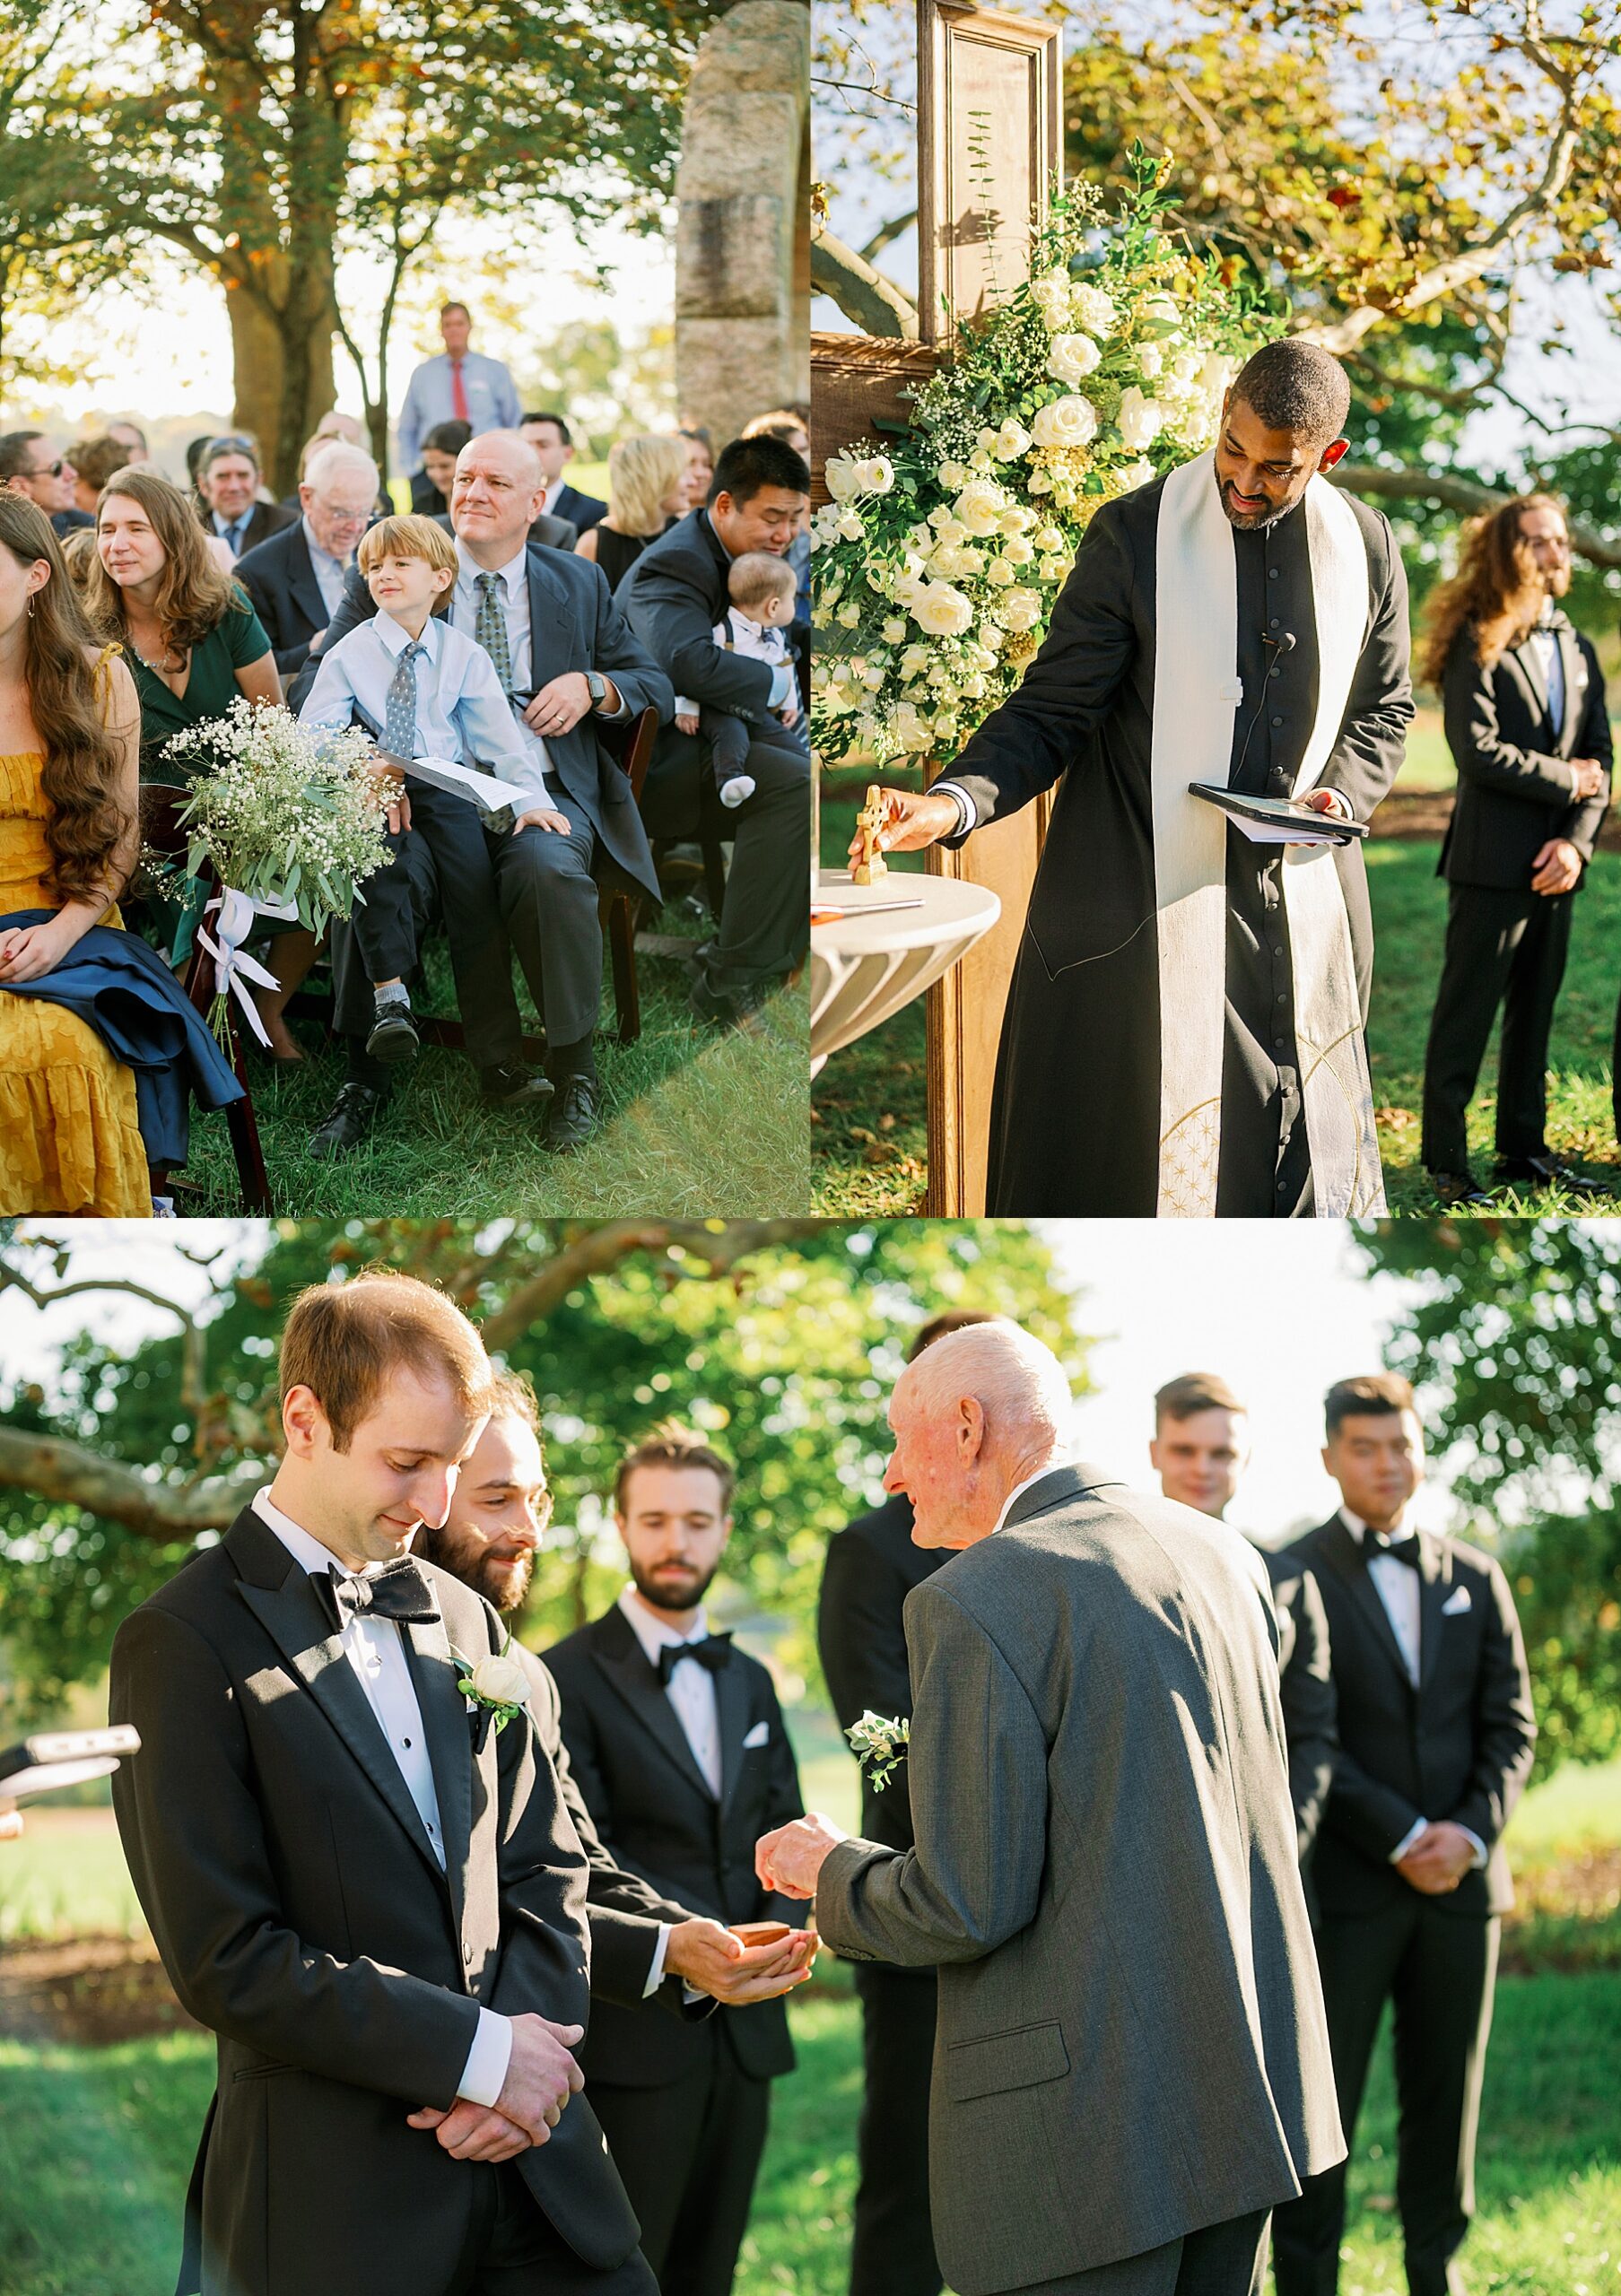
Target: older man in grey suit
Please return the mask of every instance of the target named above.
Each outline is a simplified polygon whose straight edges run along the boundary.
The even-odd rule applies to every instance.
[[[1345,2152],[1295,1843],[1276,1664],[1277,1633],[1263,1565],[1241,1535],[1177,1504],[1129,1492],[1104,1472],[1068,1462],[1068,1387],[1052,1353],[1011,1324],[997,1322],[944,1337],[902,1373],[889,1412],[895,1441],[885,1483],[911,1498],[919,1544],[965,1549],[911,1594],[904,1611],[914,1699],[909,1762],[917,1847],[904,1854],[847,1836],[820,1814],[795,1821],[758,1845],[761,1879],[789,1894],[814,1895],[823,1940],[841,1956],[939,1966],[939,2014],[931,2101],[931,2187],[939,2261],[959,2296],[1251,2296],[1261,2290],[1269,2211]]]

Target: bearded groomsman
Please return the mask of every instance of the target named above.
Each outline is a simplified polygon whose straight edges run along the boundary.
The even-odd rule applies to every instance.
[[[1496,1562],[1471,1547],[1419,1527],[1409,1510],[1424,1469],[1423,1434],[1407,1381],[1382,1373],[1340,1381],[1327,1395],[1324,1465],[1343,1492],[1341,1509],[1295,1548],[1318,1581],[1330,1623],[1341,1750],[1313,1860],[1321,1914],[1317,1940],[1342,2124],[1352,2136],[1383,2004],[1392,2002],[1399,2124],[1397,2187],[1410,2296],[1449,2296],[1464,2286],[1453,2261],[1473,2212],[1473,2155],[1502,1913],[1513,1899],[1500,1837],[1530,1770],[1535,1732],[1529,1674],[1508,1581]],[[1274,2222],[1277,2296],[1334,2296],[1345,2212],[1345,2163],[1312,2180]]]
[[[1443,1205],[1491,1200],[1469,1170],[1466,1115],[1499,1004],[1503,1007],[1495,1121],[1497,1179],[1524,1187],[1556,1183],[1574,1195],[1601,1194],[1599,1184],[1576,1175],[1546,1142],[1547,1074],[1553,1012],[1566,963],[1573,911],[1610,799],[1611,734],[1597,653],[1557,604],[1571,585],[1571,553],[1564,513],[1550,497],[1535,493],[1511,500],[1471,529],[1458,572],[1433,599],[1425,674],[1443,695],[1447,738],[1457,767],[1457,794],[1438,868],[1450,888],[1445,958],[1426,1049],[1422,1156]]]
[[[1412,711],[1406,578],[1387,520],[1325,481],[1345,453],[1349,385],[1337,360],[1295,337],[1256,352],[1228,391],[1214,450],[1098,509],[1088,526],[1043,644],[1015,691],[927,794],[886,793],[885,848],[951,847],[1059,785],[1004,1016],[990,1126],[989,1208],[993,1213],[1138,1216],[1337,1216],[1381,1208],[1382,1188],[1363,1032],[1372,975],[1372,930],[1360,844],[1254,844],[1189,784],[1221,785],[1239,796],[1297,799],[1321,814],[1365,823],[1396,777]]]
[[[937,1987],[934,1970],[863,1962],[854,1971],[864,2032],[864,2092],[858,2135],[859,2181],[854,2211],[850,2296],[937,2296],[941,2283],[930,2222],[928,2165],[928,2119],[936,2021]],[[829,1540],[817,1616],[819,1655],[838,1721],[846,1732],[869,1709],[887,1718],[911,1718],[912,1705],[903,1612],[907,1596],[946,1561],[946,1552],[916,1544],[912,1503],[898,1492]],[[914,1846],[907,1768],[902,1762],[879,1794],[862,1776],[863,1836],[902,1852]],[[944,1313],[921,1326],[907,1355],[909,1363],[945,1334],[995,1320],[980,1311]]]
[[[710,1631],[702,1602],[730,1536],[733,1468],[719,1454],[685,1430],[664,1427],[626,1455],[616,1477],[615,1517],[632,1579],[607,1613],[554,1647],[545,1657],[562,1696],[562,1727],[575,1779],[602,1840],[620,1865],[643,1875],[664,1896],[723,1923],[802,1922],[802,1909],[759,1886],[753,1869],[754,1839],[803,1810],[793,1753],[768,1670]],[[766,2131],[771,2079],[792,2069],[794,2058],[782,2002],[766,2001],[693,2024],[606,2003],[595,2010],[583,2064],[594,2104],[641,2224],[642,2247],[665,2296],[725,2296],[731,2285]]]
[[[1259,1547],[1271,1585],[1279,1638],[1278,1673],[1297,1842],[1309,1909],[1315,1908],[1310,1859],[1334,1769],[1337,1739],[1329,1631],[1321,1598],[1310,1571],[1294,1552]],[[1168,1382],[1155,1396],[1155,1432],[1149,1451],[1163,1495],[1222,1521],[1233,1498],[1250,1457],[1247,1408],[1226,1384],[1214,1375],[1192,1372]]]

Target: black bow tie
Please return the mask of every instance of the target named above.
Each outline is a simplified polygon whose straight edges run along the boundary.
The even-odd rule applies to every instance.
[[[1392,1537],[1369,1529],[1364,1533],[1363,1552],[1365,1559],[1370,1561],[1378,1554],[1387,1555],[1416,1570],[1420,1567],[1420,1541],[1416,1533],[1410,1532]]]
[[[658,1664],[661,1684],[667,1689],[676,1666],[684,1660],[692,1658],[715,1674],[728,1662],[731,1652],[731,1637],[728,1632],[709,1636],[702,1639],[663,1646],[659,1652]]]
[[[408,1555],[401,1557],[376,1573],[357,1578],[326,1570],[310,1574],[310,1585],[332,1632],[340,1633],[348,1617],[366,1613],[403,1622],[435,1623],[440,1615],[427,1583],[415,1560]]]

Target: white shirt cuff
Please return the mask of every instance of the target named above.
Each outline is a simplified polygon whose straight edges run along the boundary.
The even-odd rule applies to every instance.
[[[478,2026],[458,2089],[458,2096],[490,2109],[496,2105],[504,2084],[510,2064],[512,2042],[512,2027],[508,2017],[480,2006]]]
[[[1430,1821],[1420,1817],[1390,1855],[1390,1862],[1394,1865],[1399,1863],[1416,1843],[1427,1829]]]
[[[1334,802],[1333,817],[1347,822],[1354,818],[1352,807],[1349,800],[1344,793],[1331,787],[1327,793]]]
[[[663,1982],[667,1948],[673,1925],[660,1924],[657,1942],[648,1979],[644,1987],[643,1997],[648,1998],[653,1996]]]
[[[1472,1831],[1460,1825],[1459,1829],[1474,1848],[1473,1870],[1481,1870],[1487,1865],[1489,1854],[1486,1846]]]
[[[977,826],[978,819],[977,807],[971,793],[952,780],[937,780],[930,786],[928,794],[949,794],[958,800],[963,811],[963,819],[961,831],[953,834],[966,834]]]

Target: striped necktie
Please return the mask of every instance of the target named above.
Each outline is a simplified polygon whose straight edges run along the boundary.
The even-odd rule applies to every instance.
[[[384,745],[391,756],[407,760],[414,758],[416,747],[415,716],[415,660],[427,651],[419,641],[410,641],[401,653],[387,694]]]
[[[513,681],[504,601],[501,593],[501,576],[492,572],[480,572],[475,578],[477,598],[475,635],[478,644],[486,651],[495,668],[504,691],[510,697]]]

